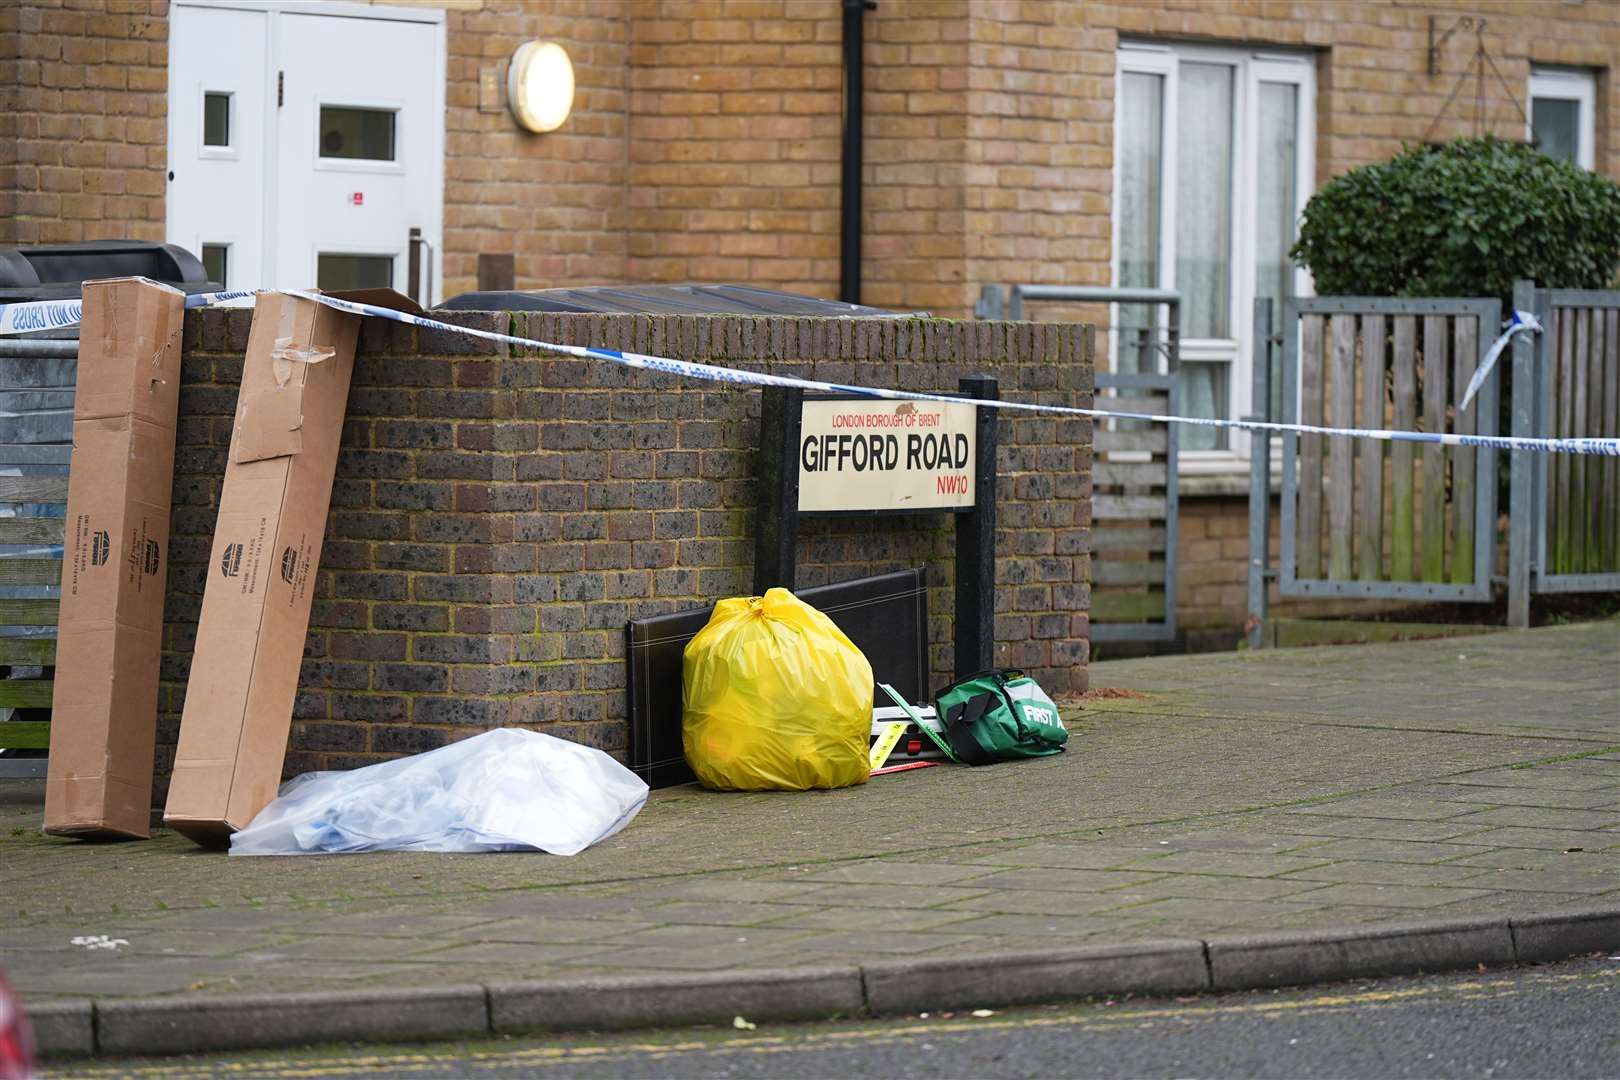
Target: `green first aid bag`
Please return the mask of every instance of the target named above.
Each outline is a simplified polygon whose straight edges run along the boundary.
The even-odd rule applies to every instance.
[[[944,735],[940,738],[918,719],[916,724],[953,760],[974,766],[1029,757],[1046,756],[1063,752],[1068,736],[1055,705],[1034,680],[1018,670],[981,671],[951,684],[936,694],[935,706]],[[882,686],[886,693],[910,713],[910,707],[890,686]]]

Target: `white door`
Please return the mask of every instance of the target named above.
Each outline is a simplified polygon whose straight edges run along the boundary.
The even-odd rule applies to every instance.
[[[279,0],[229,0],[231,7],[180,0],[171,7],[169,239],[202,255],[211,272],[223,256],[227,287],[347,288],[389,286],[408,293],[409,231],[418,229],[424,242],[417,294],[427,295],[436,279],[442,222],[445,30],[442,12],[331,2],[318,6]],[[221,93],[232,93],[241,143],[215,147]],[[226,71],[255,88],[253,94],[222,81]]]
[[[167,223],[167,239],[202,257],[211,279],[226,288],[253,287],[265,278],[265,180],[267,107],[270,88],[268,12],[215,8],[176,7],[171,25]]]
[[[415,226],[437,247],[443,122],[441,74],[435,79],[436,28],[420,23],[288,14],[281,18],[279,41],[284,91],[277,170],[278,204],[276,268],[279,283],[313,282],[322,289],[393,287],[405,292],[409,230]]]

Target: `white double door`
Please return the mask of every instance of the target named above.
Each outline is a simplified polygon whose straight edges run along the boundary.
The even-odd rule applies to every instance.
[[[429,281],[437,281],[443,206],[445,29],[443,12],[332,2],[316,4],[262,0],[175,0],[170,9],[167,239],[201,256],[212,278],[228,288],[351,288],[385,286],[411,292],[407,276],[411,229],[419,229],[423,240],[417,294],[431,300]]]

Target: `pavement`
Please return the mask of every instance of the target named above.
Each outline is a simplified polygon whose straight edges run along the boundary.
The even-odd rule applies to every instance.
[[[657,791],[625,832],[577,856],[388,854],[287,858],[229,858],[162,831],[145,843],[95,844],[42,836],[39,784],[0,782],[0,959],[50,1054],[163,1054],[319,1042],[447,1038],[529,1031],[890,1014],[1113,994],[1186,993],[1557,959],[1620,947],[1620,620],[1437,641],[1132,660],[1092,665],[1092,694],[1065,708],[1069,754],[984,768],[942,767],[901,772],[833,793],[715,794],[691,786]]]

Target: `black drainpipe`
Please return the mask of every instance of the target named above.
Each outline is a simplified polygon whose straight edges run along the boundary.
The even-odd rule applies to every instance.
[[[861,299],[861,248],[864,44],[864,13],[877,7],[876,0],[843,0],[843,63],[844,85],[841,188],[840,297],[844,302],[858,304]]]

